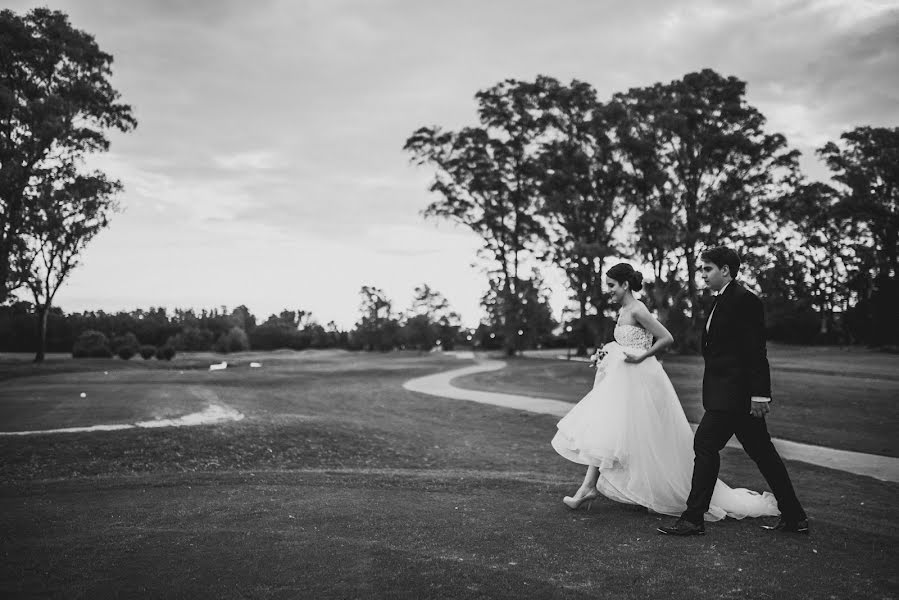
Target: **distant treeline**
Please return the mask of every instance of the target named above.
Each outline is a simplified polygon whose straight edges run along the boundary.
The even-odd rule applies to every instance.
[[[361,318],[351,330],[341,330],[333,321],[323,326],[304,310],[284,310],[260,322],[245,306],[203,310],[154,308],[115,312],[94,311],[67,314],[54,306],[47,319],[47,352],[72,353],[75,357],[136,357],[169,359],[179,352],[211,351],[225,354],[249,350],[340,348],[350,350],[387,351],[397,349],[431,350],[435,348],[450,350],[460,347],[493,350],[504,349],[506,340],[496,293],[489,293],[481,300],[488,318],[475,328],[463,328],[444,298],[426,285],[416,289],[416,302],[403,314],[392,313],[390,300],[376,287],[362,287]],[[808,303],[771,296],[765,299],[768,339],[791,343],[831,342],[836,343],[873,338],[879,314],[886,320],[893,307],[872,302],[862,303],[839,316],[826,339],[821,336],[819,315]],[[585,324],[575,317],[560,324],[552,320],[545,294],[533,288],[529,312],[520,317],[526,328],[517,332],[520,348],[559,348],[578,344],[576,328]],[[39,344],[33,305],[22,301],[0,307],[0,352],[35,352]],[[596,345],[611,339],[614,320],[608,316],[593,315],[586,324]]]
[[[360,319],[351,330],[341,330],[333,321],[321,326],[306,310],[284,310],[260,322],[245,305],[230,310],[224,307],[207,310],[151,308],[111,313],[100,311],[67,314],[55,306],[47,318],[46,352],[71,353],[77,357],[97,357],[118,355],[125,359],[135,356],[170,358],[177,352],[211,351],[225,353],[253,350],[332,348],[385,351],[396,349],[430,350],[436,348],[452,349],[458,345],[488,349],[502,348],[504,341],[500,326],[484,323],[473,329],[464,328],[444,297],[426,285],[416,288],[412,306],[402,314],[392,311],[392,303],[379,288],[364,286],[361,291]],[[0,306],[0,352],[36,352],[40,340],[33,306],[26,301]],[[517,332],[524,347],[564,346],[565,336],[554,336],[552,332],[557,325],[552,319],[546,297],[538,298],[534,290],[535,308],[522,319],[531,325]],[[484,300],[487,308],[492,299],[489,293]]]

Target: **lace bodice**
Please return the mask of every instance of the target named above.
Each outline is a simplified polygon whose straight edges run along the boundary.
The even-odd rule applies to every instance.
[[[648,350],[653,344],[653,335],[645,329],[637,325],[621,324],[616,324],[614,332],[614,337],[616,342],[623,346],[639,348],[643,350]]]

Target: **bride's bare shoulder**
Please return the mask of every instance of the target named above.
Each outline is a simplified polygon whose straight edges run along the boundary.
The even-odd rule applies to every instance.
[[[635,304],[632,314],[632,318],[636,323],[645,328],[650,327],[652,322],[655,320],[654,316],[647,306],[642,301]]]
[[[626,309],[622,309],[620,313],[619,324],[624,325],[641,326],[640,321],[642,316],[650,313],[643,302],[636,300]]]
[[[633,314],[651,314],[648,308],[644,302],[639,300],[634,303]]]

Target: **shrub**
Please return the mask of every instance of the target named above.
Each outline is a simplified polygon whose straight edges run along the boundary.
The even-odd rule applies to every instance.
[[[153,358],[155,355],[157,350],[155,346],[151,345],[140,345],[139,352],[142,358],[146,360]]]
[[[110,358],[112,355],[107,337],[101,332],[93,330],[86,330],[79,335],[73,347],[72,354],[73,358]]]
[[[221,335],[216,342],[214,349],[217,353],[226,353],[244,351],[251,349],[248,337],[244,330],[235,326],[230,329],[227,333]]]
[[[156,350],[156,358],[159,360],[164,360],[169,361],[175,356],[176,352],[175,347],[167,342],[165,345],[159,346]]]
[[[115,353],[123,360],[127,360],[134,356],[140,350],[140,344],[136,336],[133,333],[129,332],[124,335],[114,338],[112,343],[112,347]]]

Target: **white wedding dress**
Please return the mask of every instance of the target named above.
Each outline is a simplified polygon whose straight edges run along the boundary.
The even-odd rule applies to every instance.
[[[693,434],[670,380],[655,357],[650,357],[640,363],[624,363],[625,354],[639,355],[652,346],[652,335],[640,326],[618,324],[614,333],[615,341],[605,345],[606,355],[598,365],[593,388],[560,422],[551,446],[563,457],[578,464],[597,466],[601,471],[596,490],[615,501],[641,505],[657,513],[679,517],[686,508],[686,501],[690,491],[694,456],[692,446]],[[743,488],[735,489],[718,480],[705,520],[716,521],[727,516],[737,518],[779,515],[776,499],[770,492],[760,494]]]

